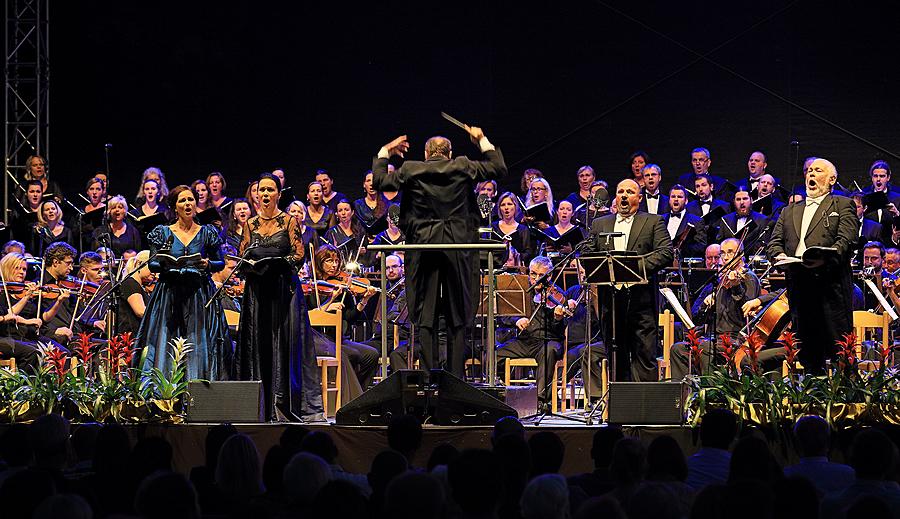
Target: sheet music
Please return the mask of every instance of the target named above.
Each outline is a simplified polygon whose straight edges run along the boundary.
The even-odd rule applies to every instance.
[[[682,322],[688,329],[693,329],[695,325],[692,320],[683,307],[672,290],[667,287],[659,289],[659,290],[669,303]]]

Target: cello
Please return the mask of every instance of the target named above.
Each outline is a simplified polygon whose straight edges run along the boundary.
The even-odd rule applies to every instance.
[[[780,339],[782,334],[789,326],[791,319],[786,290],[782,289],[778,297],[768,303],[748,325],[746,335],[734,357],[734,362],[737,374],[741,375],[741,363],[747,354],[745,348],[755,344],[759,345],[757,351],[774,347],[776,342]]]

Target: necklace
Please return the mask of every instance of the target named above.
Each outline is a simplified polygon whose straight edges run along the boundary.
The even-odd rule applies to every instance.
[[[284,212],[279,210],[277,213],[270,217],[266,217],[261,214],[258,214],[259,219],[266,221],[272,220],[276,218],[282,214]]]

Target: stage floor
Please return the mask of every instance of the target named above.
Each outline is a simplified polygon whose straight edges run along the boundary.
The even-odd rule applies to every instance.
[[[311,430],[327,432],[334,440],[339,452],[338,462],[347,471],[366,474],[374,457],[387,447],[386,426],[340,426],[330,423],[299,424]],[[204,442],[208,429],[216,424],[191,423],[179,425],[144,424],[127,427],[134,441],[142,437],[160,436],[172,443],[175,469],[185,473],[204,462]],[[569,475],[592,471],[593,465],[590,455],[593,434],[600,425],[590,425],[554,417],[545,417],[539,425],[526,424],[526,435],[545,430],[553,431],[560,436],[566,448],[562,474]],[[415,467],[425,467],[433,447],[442,444],[452,444],[459,449],[476,448],[491,449],[491,426],[446,426],[424,425],[422,446],[413,461]],[[673,426],[656,427],[624,427],[625,435],[641,437],[647,443],[659,434],[669,434],[677,439],[688,456],[698,448],[692,428]],[[235,424],[239,431],[251,437],[257,445],[262,459],[271,446],[276,444],[289,423],[266,423],[262,424]]]

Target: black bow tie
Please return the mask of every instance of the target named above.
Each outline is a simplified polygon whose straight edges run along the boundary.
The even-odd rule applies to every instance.
[[[712,201],[713,200],[701,200],[701,205],[711,205]]]
[[[670,213],[670,218],[679,218],[679,220],[682,216],[682,212],[674,213]]]
[[[659,193],[655,194],[647,194],[644,196],[648,199],[655,199],[653,200],[659,199]]]

